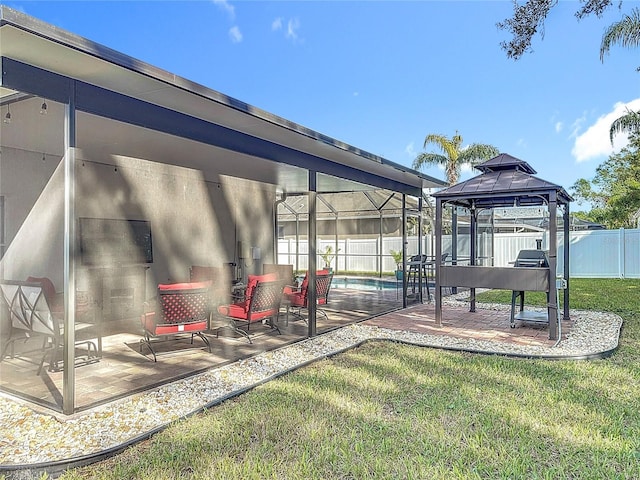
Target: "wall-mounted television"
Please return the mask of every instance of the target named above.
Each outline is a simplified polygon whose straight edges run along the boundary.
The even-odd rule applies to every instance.
[[[153,263],[152,236],[150,222],[145,220],[90,218],[79,218],[79,246],[82,265],[91,266],[110,266]]]

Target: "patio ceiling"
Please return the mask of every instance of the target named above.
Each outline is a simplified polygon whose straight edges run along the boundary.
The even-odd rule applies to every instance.
[[[418,189],[443,187],[444,182],[322,134],[150,65],[78,36],[69,33],[3,6],[0,10],[0,55],[96,86],[178,112],[300,152],[334,163],[386,178]],[[243,179],[248,174],[256,180],[274,182],[281,189],[291,191],[305,191],[307,183],[306,171],[280,162],[266,162],[259,167],[260,175],[256,175],[254,158],[229,150],[224,150],[224,159],[233,165],[232,169],[241,170]],[[117,139],[119,133],[113,122],[102,122],[100,136],[94,135],[96,142],[103,138]],[[350,191],[354,188],[351,182],[344,183],[336,178],[322,187],[328,191]],[[159,142],[153,146],[158,153],[157,161],[162,161],[168,146]],[[198,163],[189,150],[190,159],[171,158],[172,163],[186,162],[188,167]],[[211,146],[207,146],[201,162],[211,157]],[[15,92],[2,87],[0,95],[4,98]],[[140,143],[149,146],[141,128]],[[176,141],[173,137],[166,136],[165,141]],[[3,143],[10,142],[11,138],[3,138]],[[35,151],[40,151],[42,147],[33,146]],[[94,145],[97,151],[101,145]]]

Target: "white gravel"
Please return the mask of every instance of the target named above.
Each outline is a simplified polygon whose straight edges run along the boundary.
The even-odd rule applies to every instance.
[[[497,342],[429,335],[385,329],[358,324],[348,326],[272,351],[243,360],[139,394],[63,419],[34,411],[27,405],[6,396],[0,398],[0,465],[31,464],[72,459],[114,448],[199,410],[211,403],[265,381],[282,372],[351,347],[369,339],[391,339],[430,347],[533,356],[543,355],[574,356],[598,354],[617,348],[622,319],[615,314],[572,310],[571,316],[575,323],[568,338],[555,347],[537,347],[501,344]],[[503,309],[502,305],[482,305],[482,308]]]

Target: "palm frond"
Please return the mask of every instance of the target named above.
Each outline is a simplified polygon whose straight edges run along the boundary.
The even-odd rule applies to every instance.
[[[427,145],[433,144],[439,148],[443,153],[447,157],[451,159],[457,159],[459,153],[459,149],[455,143],[455,139],[452,140],[445,136],[440,134],[430,134],[425,137],[423,148],[427,148]]]
[[[489,144],[477,144],[477,143],[469,146],[460,153],[459,162],[462,163],[467,163],[473,165],[483,162],[500,154],[499,149]]]
[[[428,153],[424,152],[426,153],[421,153],[414,159],[413,164],[413,168],[417,170],[421,169],[425,165],[439,165],[446,166],[448,161],[447,157],[439,154],[433,153]]]
[[[625,132],[629,133],[640,132],[640,111],[628,111],[626,114],[613,121],[610,128],[610,141],[613,146],[614,135]]]
[[[606,29],[602,39],[600,50],[600,60],[604,62],[604,56],[609,53],[610,48],[615,44],[619,44],[624,47],[636,47],[640,45],[640,9],[634,8],[629,15],[624,15],[621,21],[613,23]]]

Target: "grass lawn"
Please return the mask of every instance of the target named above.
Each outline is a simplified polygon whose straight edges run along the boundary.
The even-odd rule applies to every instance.
[[[176,423],[161,433],[107,461],[63,474],[62,479],[339,479],[640,479],[640,280],[572,280],[571,308],[615,311],[625,319],[619,350],[609,359],[590,361],[551,361],[516,359],[450,352],[375,341],[304,368],[255,389],[195,417]],[[480,301],[510,301],[510,292],[489,292],[480,296]]]

